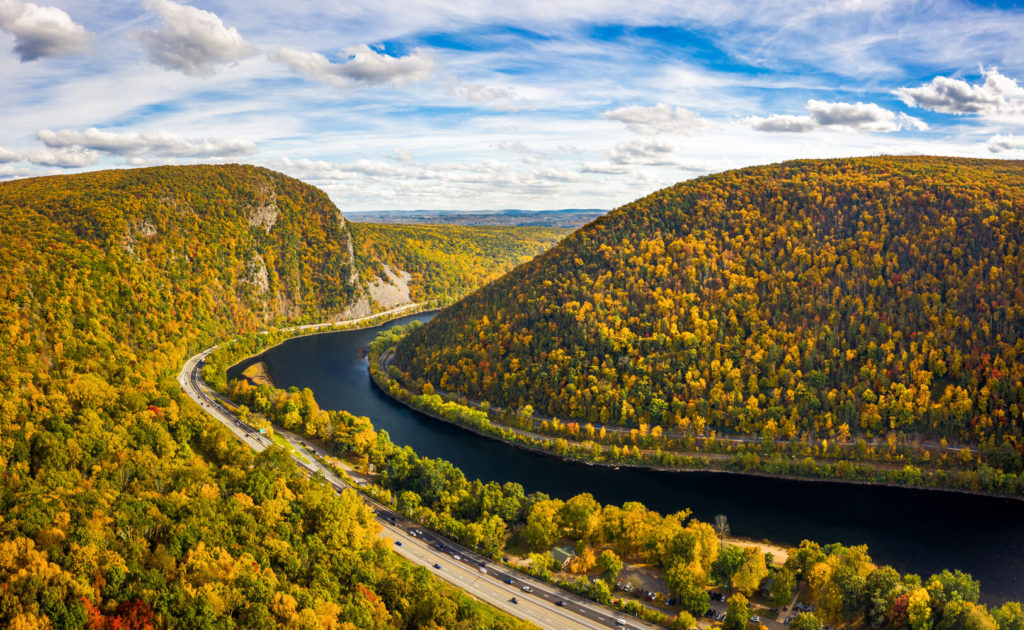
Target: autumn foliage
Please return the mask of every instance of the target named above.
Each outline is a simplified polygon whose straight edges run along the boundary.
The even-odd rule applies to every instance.
[[[996,490],[1017,493],[995,477],[1024,471],[1024,285],[1024,162],[920,157],[880,157],[794,162],[737,170],[680,183],[610,213],[577,231],[553,249],[455,304],[399,344],[395,366],[439,389],[513,409],[527,406],[566,422],[704,436],[710,432],[808,444],[894,441],[918,445],[968,464],[983,462]]]
[[[0,495],[0,628],[282,627],[327,628],[451,627],[515,627],[517,622],[477,604],[396,557],[363,502],[352,491],[341,494],[300,474],[280,448],[254,455],[182,393],[175,376],[188,355],[225,338],[285,321],[322,320],[344,311],[358,295],[346,223],[323,192],[281,174],[250,166],[226,165],[119,170],[0,183]]]

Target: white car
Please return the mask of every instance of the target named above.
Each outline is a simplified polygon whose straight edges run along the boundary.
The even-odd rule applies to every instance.
[[[487,574],[488,572],[486,568],[481,566],[480,568],[479,566],[479,571],[484,574]]]

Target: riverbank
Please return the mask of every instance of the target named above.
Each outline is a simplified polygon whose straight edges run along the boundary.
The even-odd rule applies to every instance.
[[[272,378],[265,363],[261,361],[248,366],[242,373],[242,376],[249,380],[251,384],[256,386],[261,385],[275,386]]]
[[[241,364],[279,346],[290,339],[334,333],[375,327],[401,317],[438,310],[439,306],[433,302],[419,302],[404,305],[369,315],[350,319],[300,325],[262,331],[232,340],[219,346],[207,359],[208,369],[204,368],[204,379],[216,388],[226,383],[226,374]],[[275,386],[268,367],[260,361],[268,385]],[[244,370],[240,375],[248,377]]]
[[[912,466],[874,466],[863,462],[833,461],[809,457],[788,459],[777,452],[766,458],[751,450],[735,454],[680,452],[612,446],[591,441],[583,442],[545,435],[494,422],[491,406],[478,404],[471,407],[460,401],[447,400],[438,393],[417,395],[388,373],[388,363],[394,352],[394,342],[385,348],[371,343],[370,376],[374,383],[385,395],[407,407],[432,418],[453,424],[481,436],[506,443],[528,451],[568,461],[613,468],[627,467],[645,470],[672,472],[713,472],[780,479],[919,489],[1024,501],[1020,494],[987,492],[974,488],[956,487],[952,481],[965,482],[978,476],[972,471],[922,470]]]

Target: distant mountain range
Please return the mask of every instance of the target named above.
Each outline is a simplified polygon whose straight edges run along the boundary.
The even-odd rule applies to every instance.
[[[375,223],[437,224],[484,226],[493,225],[557,227],[564,228],[578,228],[605,214],[608,210],[594,209],[567,209],[536,211],[516,209],[463,211],[455,210],[415,210],[347,211],[346,215],[350,220],[358,222]]]

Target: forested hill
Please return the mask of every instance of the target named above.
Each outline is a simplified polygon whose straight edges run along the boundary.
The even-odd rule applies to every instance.
[[[566,238],[560,245],[445,310],[398,346],[397,367],[438,387],[504,406],[527,406],[565,421],[690,432],[756,435],[764,439],[801,439],[809,445],[896,437],[973,444],[992,467],[1020,471],[1024,393],[1024,162],[924,157],[879,157],[793,162],[737,170],[683,182],[611,212]]]
[[[144,319],[163,307],[164,292],[171,288],[210,298],[208,308],[242,328],[261,326],[280,316],[316,318],[343,311],[357,294],[349,233],[340,212],[321,190],[264,168],[241,165],[220,165],[116,170],[11,181],[0,186],[0,205],[4,210],[4,230],[48,246],[47,251],[35,253],[26,247],[6,254],[22,265],[35,255],[55,262],[49,274],[55,278],[86,250],[104,260],[91,279],[110,273],[108,287],[98,281],[98,291],[113,290],[123,271],[132,270],[129,283],[107,297],[115,301],[113,311]]]
[[[348,230],[336,207],[319,190],[269,170],[246,166],[187,166],[101,172],[0,183],[0,473],[0,628],[282,627],[339,628],[444,627],[512,627],[517,623],[473,601],[393,556],[366,506],[351,492],[338,496],[324,485],[307,482],[280,448],[256,456],[184,395],[174,377],[190,352],[241,331],[260,329],[279,318],[316,320],[345,311],[357,296]]]

